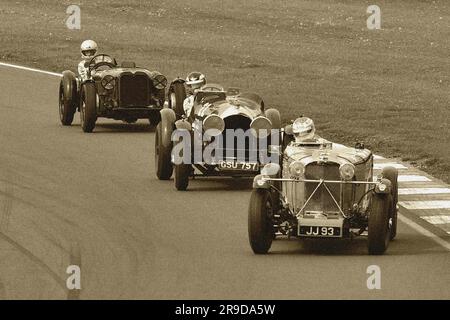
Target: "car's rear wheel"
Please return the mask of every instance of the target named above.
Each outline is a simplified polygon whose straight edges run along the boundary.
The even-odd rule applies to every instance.
[[[77,98],[76,79],[74,74],[70,71],[64,71],[60,84],[59,91],[59,115],[61,123],[65,126],[69,126],[72,124],[76,110]]]
[[[189,183],[189,178],[191,174],[192,170],[192,166],[188,164],[177,164],[179,165],[175,165],[175,175],[174,180],[175,186],[178,191],[186,191]]]
[[[80,112],[80,116],[81,126],[83,131],[88,133],[92,132],[95,127],[96,119],[97,121],[96,91],[94,83],[87,82],[82,86],[81,95]]]
[[[251,195],[248,216],[248,231],[250,246],[255,254],[266,254],[270,249],[274,236],[274,231],[273,226],[271,223],[271,218],[273,215],[273,207],[271,194],[268,190],[262,189],[254,189]]]
[[[186,98],[186,92],[185,85],[180,82],[176,82],[171,85],[168,95],[168,100],[169,106],[171,109],[175,111],[176,117],[177,119],[181,119],[184,114],[184,110],[183,105],[184,101]]]
[[[382,172],[382,176],[387,179],[391,182],[391,188],[392,202],[390,217],[390,239],[392,240],[396,237],[397,231],[397,226],[398,214],[397,210],[398,196],[398,172],[396,168],[390,167],[385,167]]]
[[[172,176],[173,170],[173,165],[171,161],[172,143],[171,138],[174,126],[175,120],[175,115],[173,111],[169,109],[163,109],[161,112],[161,119],[160,123],[156,126],[155,141],[155,169],[158,179],[163,180],[168,180]]]
[[[390,229],[391,228],[390,221],[390,214],[393,203],[391,194],[380,194],[374,193],[371,200],[371,205],[368,223],[368,250],[370,255],[380,255],[385,252],[389,244],[391,234]]]

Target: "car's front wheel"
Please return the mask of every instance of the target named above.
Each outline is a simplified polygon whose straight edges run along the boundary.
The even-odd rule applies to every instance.
[[[80,116],[81,126],[83,131],[88,133],[92,132],[95,127],[96,121],[97,120],[96,91],[94,83],[87,82],[82,86],[80,108]]]
[[[156,128],[155,141],[155,166],[156,174],[159,180],[168,180],[172,176],[173,170],[173,165],[171,161],[171,156],[172,148],[173,144],[171,138],[174,127],[175,119],[175,115],[173,111],[169,109],[163,109],[161,112],[161,120]]]
[[[192,166],[188,164],[177,164],[179,165],[175,165],[175,175],[174,180],[175,186],[178,191],[186,191],[189,183],[189,178],[191,174],[192,170]]]
[[[183,105],[184,101],[186,98],[186,92],[185,85],[180,82],[176,82],[171,85],[171,86],[169,90],[168,97],[168,103],[170,108],[176,113],[176,117],[177,119],[181,119],[184,114],[184,110]]]
[[[390,167],[385,167],[382,172],[382,176],[387,179],[391,182],[391,188],[392,202],[390,217],[390,239],[392,240],[396,237],[397,231],[397,226],[398,214],[397,210],[398,196],[398,172],[396,168]]]
[[[75,75],[70,71],[64,71],[60,84],[59,89],[59,115],[61,123],[65,126],[69,126],[72,124],[76,110],[77,97],[76,80]]]
[[[271,223],[271,218],[273,215],[273,206],[271,194],[268,190],[262,189],[254,189],[251,195],[248,216],[248,231],[250,246],[255,254],[266,254],[270,249],[274,236],[274,229]]]
[[[391,235],[390,212],[391,212],[393,203],[391,194],[380,194],[374,193],[372,198],[368,224],[368,250],[370,255],[380,255],[385,252],[389,244]]]

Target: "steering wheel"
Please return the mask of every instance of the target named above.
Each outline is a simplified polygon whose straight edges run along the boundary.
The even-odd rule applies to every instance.
[[[112,61],[115,61],[112,57],[106,54],[99,54],[94,56],[89,60],[88,67],[89,72],[102,66],[106,66],[110,68],[114,68],[118,65]]]

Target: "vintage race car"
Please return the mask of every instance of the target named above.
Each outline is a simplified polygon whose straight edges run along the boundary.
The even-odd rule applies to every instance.
[[[155,161],[157,177],[162,180],[169,180],[175,170],[175,186],[177,190],[186,190],[189,183],[189,178],[197,175],[210,176],[253,177],[260,172],[260,167],[270,155],[269,147],[270,143],[278,145],[279,141],[271,133],[272,129],[279,131],[281,125],[280,114],[276,109],[265,109],[263,100],[257,94],[247,93],[241,93],[237,88],[231,88],[226,91],[219,85],[209,84],[204,86],[191,95],[186,94],[183,80],[179,79],[171,83],[168,93],[170,107],[161,110],[161,121],[156,130],[155,149]],[[183,150],[183,159],[181,163],[176,161],[173,151],[188,140],[190,141],[189,148]],[[260,137],[265,133],[266,145],[250,143],[253,139],[248,132]],[[175,130],[187,134],[181,141],[173,141],[172,136]],[[235,137],[230,138],[230,132],[237,135],[247,133],[243,143],[236,142]],[[211,158],[206,159],[205,152],[211,147],[214,142],[217,146]],[[183,104],[192,103],[189,114],[185,114]]]
[[[367,233],[369,254],[383,254],[387,248],[390,241],[395,238],[397,226],[397,201],[398,197],[397,180],[398,173],[395,168],[385,167],[377,178],[373,177],[373,154],[360,142],[353,148],[333,143],[316,136],[311,139],[299,139],[295,124],[304,120],[300,118],[285,128],[282,139],[286,141],[284,150],[280,152],[280,164],[272,163],[263,167],[260,174],[254,178],[253,187],[249,208],[249,239],[252,250],[257,254],[264,254],[268,252],[274,239],[281,238],[349,238]]]
[[[98,117],[110,118],[131,123],[135,122],[139,119],[149,119],[152,126],[160,122],[160,111],[163,107],[165,96],[165,89],[167,85],[167,78],[159,72],[136,67],[133,62],[123,62],[119,67],[116,60],[105,54],[100,54],[87,61],[85,66],[88,70],[88,79],[83,81],[71,71],[64,71],[60,84],[59,93],[59,112],[61,123],[65,125],[71,125],[76,111],[80,111],[81,127],[84,132],[92,132],[95,126]]]

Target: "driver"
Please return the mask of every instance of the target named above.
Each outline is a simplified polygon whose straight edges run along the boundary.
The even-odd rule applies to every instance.
[[[186,84],[187,93],[188,97],[184,100],[183,107],[186,115],[189,116],[193,106],[194,106],[195,95],[200,88],[206,84],[206,79],[205,75],[199,72],[190,72],[186,78],[185,84]]]
[[[78,72],[80,76],[83,81],[87,80],[88,75],[87,74],[88,69],[85,65],[86,61],[87,61],[92,58],[96,54],[98,47],[96,42],[92,40],[86,40],[82,42],[81,47],[81,55],[82,59],[81,61],[78,65]]]
[[[296,143],[307,142],[312,142],[316,141],[319,137],[315,134],[315,126],[313,120],[307,117],[301,117],[296,119],[292,125],[292,129],[295,139]]]

